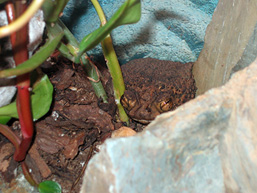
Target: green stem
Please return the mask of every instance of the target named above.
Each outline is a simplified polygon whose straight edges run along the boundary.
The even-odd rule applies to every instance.
[[[102,98],[102,99],[104,103],[108,103],[107,95],[104,89],[102,84],[98,73],[97,72],[96,68],[92,66],[86,58],[86,54],[83,54],[81,58],[81,63],[86,71],[88,76],[95,80],[97,82],[89,80],[94,89],[95,93],[98,98]]]
[[[79,49],[79,43],[77,40],[69,30],[62,22],[61,20],[58,20],[55,25],[57,24],[56,29],[60,30],[61,29],[62,30],[67,41],[68,41],[66,45],[62,43],[61,44],[59,48],[59,50],[63,56],[71,60],[76,63],[80,63],[82,65],[86,72],[89,77],[96,81],[90,81],[91,84],[94,90],[97,97],[103,99],[103,102],[107,103],[108,102],[106,93],[103,86],[98,73],[97,72],[96,68],[92,65],[90,63],[88,59],[87,58],[86,60],[87,56],[85,52],[80,59],[77,54]],[[48,29],[52,31],[52,29],[48,24]]]
[[[101,22],[101,26],[106,24],[107,21],[104,13],[98,1],[96,0],[91,0],[91,1],[95,8],[97,12],[99,18]]]
[[[125,90],[125,86],[120,66],[117,57],[116,53],[113,47],[112,40],[110,35],[107,35],[106,37],[101,43],[105,59],[106,59],[106,63],[111,75],[113,84],[114,95],[117,107],[118,107],[119,114],[121,121],[126,122],[128,125],[128,117],[123,107],[120,102],[120,99],[122,95],[123,95]],[[98,15],[101,22],[101,26],[106,24],[107,20],[106,19],[103,11],[100,5],[97,0],[91,0],[96,10]]]

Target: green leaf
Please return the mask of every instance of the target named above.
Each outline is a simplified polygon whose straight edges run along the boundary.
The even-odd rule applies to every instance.
[[[69,0],[45,0],[44,5],[43,3],[42,9],[44,13],[44,17],[45,21],[50,23],[55,22],[56,22],[59,17],[60,14],[63,10]]]
[[[8,123],[8,122],[11,118],[12,117],[4,116],[2,117],[0,117],[0,124],[4,124],[4,125]]]
[[[44,75],[39,82],[36,82],[33,89],[33,92],[31,100],[32,100],[32,108],[33,120],[35,121],[43,116],[48,112],[50,108],[52,103],[53,93],[53,87],[47,75]]]
[[[53,87],[50,81],[47,76],[48,75],[44,75],[41,79],[34,84],[33,87],[31,98],[32,109],[33,119],[34,121],[40,118],[46,114],[49,110],[52,102],[53,88]],[[16,102],[14,102],[10,104],[0,108],[0,118],[5,119],[1,117],[9,117],[18,118],[18,115],[16,107]]]
[[[8,69],[6,70],[0,71],[0,78],[5,78],[5,77],[21,75],[26,73],[30,72],[35,69],[48,58],[55,49],[63,36],[63,32],[59,34],[56,36],[52,38],[54,39],[49,39],[45,45],[41,47],[39,51],[37,52],[28,60],[19,65],[15,68]]]
[[[42,193],[61,193],[62,191],[61,187],[57,182],[51,181],[44,181],[40,183],[38,187],[39,192]]]
[[[115,28],[121,25],[130,24],[138,22],[141,16],[141,5],[140,0],[127,0],[118,10],[107,23],[103,26],[99,28],[85,37],[83,39],[80,44],[80,50],[78,55],[81,56],[84,52],[89,50],[93,48],[98,44]]]
[[[0,108],[0,114],[1,118],[5,119],[2,117],[9,117],[18,118],[18,115],[16,107],[16,102],[13,102],[9,104]]]
[[[0,4],[4,3],[9,0],[0,0]]]

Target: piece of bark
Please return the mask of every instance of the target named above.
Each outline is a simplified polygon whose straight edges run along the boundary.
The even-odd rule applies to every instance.
[[[84,142],[85,136],[85,132],[82,132],[78,134],[71,139],[68,145],[65,146],[64,149],[63,153],[67,160],[68,159],[74,159],[75,157],[78,153],[79,146],[83,144]]]
[[[40,149],[48,153],[53,154],[63,149],[63,147],[69,144],[70,139],[71,138],[66,135],[64,135],[60,129],[53,127],[55,128],[49,127],[51,126],[46,125],[44,121],[37,123],[37,135],[35,141]]]
[[[30,149],[29,152],[29,154],[31,157],[35,162],[36,163],[42,177],[45,178],[49,177],[52,173],[50,169],[43,159],[40,155],[37,149],[37,145],[35,142]]]
[[[6,182],[10,183],[16,176],[16,169],[18,165],[18,162],[14,161],[12,157],[12,156],[14,153],[14,147],[11,143],[7,143],[3,145],[0,148],[0,172]]]
[[[64,108],[63,111],[66,117],[71,120],[76,121],[74,120],[83,122],[89,126],[91,126],[100,130],[98,131],[107,132],[113,130],[114,130],[114,126],[112,123],[112,118],[109,114],[102,110],[96,105],[98,104],[94,104],[90,105],[72,105],[69,107]]]

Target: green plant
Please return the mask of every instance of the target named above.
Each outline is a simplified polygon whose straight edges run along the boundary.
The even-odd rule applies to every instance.
[[[33,125],[33,121],[37,120],[48,112],[51,104],[53,88],[47,76],[41,73],[38,67],[57,49],[65,57],[75,63],[79,63],[84,66],[97,96],[107,103],[107,96],[99,79],[97,71],[87,58],[86,52],[94,47],[101,42],[103,50],[113,80],[115,100],[118,106],[120,118],[123,122],[127,122],[128,118],[123,108],[120,104],[120,98],[124,92],[125,88],[121,72],[115,52],[113,48],[110,33],[115,28],[121,25],[129,24],[137,22],[140,18],[141,10],[140,0],[127,0],[115,13],[107,23],[106,19],[100,6],[96,0],[91,0],[95,7],[101,20],[100,28],[89,34],[79,43],[73,35],[61,21],[58,17],[69,0],[35,0],[28,6],[20,1],[11,2],[13,1],[3,0],[0,3],[5,3],[5,8],[8,18],[9,25],[0,28],[0,37],[4,37],[10,35],[13,52],[13,56],[16,64],[15,68],[0,71],[0,78],[16,76],[18,93],[15,102],[0,108],[0,132],[8,138],[14,145],[16,150],[13,158],[21,163],[25,177],[33,185],[46,190],[49,183],[38,185],[30,175],[24,162],[27,152],[30,147],[34,133]],[[27,47],[28,41],[28,30],[27,23],[32,16],[42,5],[47,31],[47,42],[29,59]],[[22,138],[17,137],[6,124],[12,118],[19,118],[21,128]],[[52,184],[51,186],[59,187]]]

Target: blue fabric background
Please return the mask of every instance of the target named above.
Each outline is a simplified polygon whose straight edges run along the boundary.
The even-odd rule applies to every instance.
[[[140,21],[136,24],[122,26],[115,29],[112,33],[113,43],[119,60],[122,64],[134,58],[151,57],[159,59],[178,61],[185,62],[195,61],[203,47],[205,31],[207,26],[211,20],[212,15],[217,5],[218,0],[142,0],[142,16]],[[79,41],[86,35],[99,27],[100,22],[91,1],[81,0],[71,0],[66,7],[62,19]],[[109,19],[125,0],[99,0],[99,1],[107,17]],[[97,46],[96,48],[87,53],[90,55],[102,56],[101,46]]]

